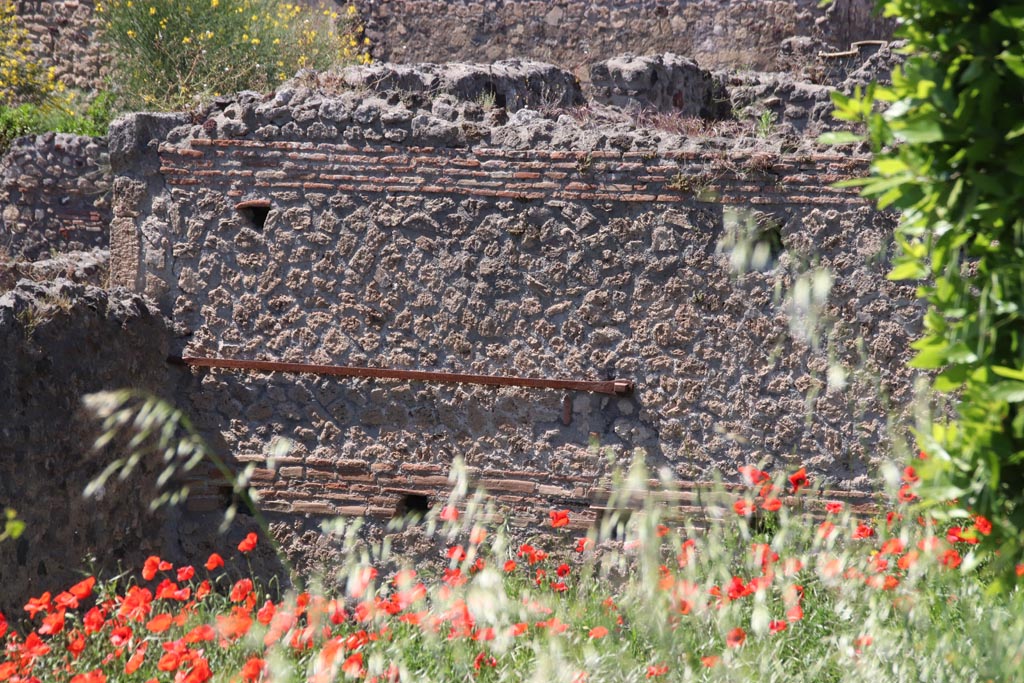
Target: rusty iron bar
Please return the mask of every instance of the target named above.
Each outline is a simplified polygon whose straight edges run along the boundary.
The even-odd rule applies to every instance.
[[[419,381],[428,382],[476,384],[495,386],[511,386],[571,390],[621,396],[629,395],[635,390],[635,384],[632,380],[615,379],[603,381],[597,380],[574,380],[550,378],[534,378],[515,376],[506,376],[364,367],[322,365],[288,362],[169,356],[168,361],[175,364],[200,367],[236,369],[268,372],[301,373],[336,376]]]

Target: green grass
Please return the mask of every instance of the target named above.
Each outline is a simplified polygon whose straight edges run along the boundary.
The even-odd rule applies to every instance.
[[[91,681],[204,680],[233,680],[264,665],[263,680],[542,681],[971,681],[1024,680],[1024,605],[1019,590],[997,599],[986,595],[984,566],[972,556],[971,530],[957,538],[920,522],[907,504],[894,505],[889,516],[865,519],[844,511],[828,514],[828,526],[809,519],[803,505],[805,491],[791,496],[788,482],[780,476],[771,492],[752,485],[745,497],[759,507],[777,495],[784,503],[758,534],[732,507],[733,497],[720,492],[711,497],[721,519],[700,532],[651,502],[631,516],[625,542],[608,541],[611,528],[590,530],[581,553],[580,531],[548,526],[524,547],[502,526],[484,522],[502,518],[485,495],[449,500],[448,515],[433,510],[421,524],[438,541],[437,562],[422,561],[391,556],[386,547],[357,543],[359,521],[337,521],[327,529],[346,551],[341,565],[325,569],[306,593],[281,595],[262,584],[236,583],[223,568],[197,568],[195,578],[178,581],[176,571],[151,558],[146,575],[97,584],[95,595],[66,610],[60,631],[40,634],[45,612],[7,634],[0,675],[33,675],[47,681],[92,673]],[[642,495],[646,475],[635,472],[622,486],[633,501]],[[32,630],[50,652],[28,657],[22,636]],[[102,615],[97,631],[87,634],[81,617],[96,605]],[[224,552],[234,577],[245,552]],[[84,647],[77,658],[68,653],[76,634],[84,634]],[[114,630],[130,628],[131,638],[114,646]],[[47,607],[50,621],[59,610],[52,599]],[[214,590],[200,599],[202,580]],[[138,600],[161,592],[167,599]]]

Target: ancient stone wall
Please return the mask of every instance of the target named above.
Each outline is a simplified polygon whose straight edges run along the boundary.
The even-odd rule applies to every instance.
[[[94,391],[129,387],[166,394],[167,380],[164,361],[168,339],[164,320],[137,295],[58,280],[43,284],[24,280],[0,298],[0,396],[0,436],[4,445],[0,462],[0,508],[13,507],[27,526],[21,538],[0,543],[0,609],[14,619],[27,598],[47,590],[59,592],[82,577],[78,572],[86,558],[92,556],[96,568],[116,572],[118,561],[139,563],[149,551],[168,549],[161,518],[147,512],[156,463],[144,463],[131,481],[120,485],[115,481],[99,499],[83,499],[82,491],[116,453],[93,456],[88,448],[98,434],[97,424],[82,411],[81,396]]]
[[[266,509],[294,514],[390,516],[418,500],[437,501],[447,495],[449,467],[458,456],[520,524],[537,522],[551,506],[600,507],[601,477],[638,455],[682,481],[684,505],[711,473],[754,461],[778,469],[806,465],[818,482],[854,493],[870,491],[870,473],[887,449],[890,409],[908,406],[911,395],[907,343],[920,317],[910,289],[885,280],[892,222],[851,191],[832,188],[830,183],[864,173],[866,158],[819,149],[810,141],[685,136],[616,123],[577,119],[563,111],[484,107],[471,89],[457,97],[411,87],[376,93],[348,88],[345,75],[327,74],[290,83],[269,99],[250,93],[220,103],[200,122],[141,114],[112,127],[111,157],[115,167],[112,280],[151,295],[172,321],[175,353],[198,356],[586,379],[625,378],[637,383],[633,396],[209,370],[185,371],[182,397],[220,448],[257,467],[254,480]],[[760,269],[738,275],[733,267],[744,246],[764,256]],[[272,467],[268,455],[282,438],[295,443]],[[527,98],[544,86],[526,79]]]
[[[890,38],[893,24],[874,15],[874,0],[836,0],[826,9],[815,0],[487,0],[368,0],[356,3],[364,17],[374,60],[406,63],[464,61],[488,62],[511,58],[541,59],[572,69],[625,53],[646,54],[672,52],[697,59],[701,66],[770,69],[792,66],[780,57],[779,46],[789,37],[806,36],[838,49],[846,49],[852,41]],[[108,61],[95,37],[94,0],[17,0],[18,12],[33,39],[38,54],[67,85],[84,90],[102,88]],[[348,6],[348,0],[338,0],[338,4]]]
[[[694,58],[704,67],[740,67],[770,70],[778,66],[779,47],[786,38],[808,35],[845,50],[854,40],[885,39],[891,36],[892,24],[873,15],[874,0],[837,0],[828,8],[820,8],[818,0],[532,0],[375,0],[360,4],[376,60],[398,62],[491,61],[516,57],[546,61],[571,69],[628,52],[642,54],[670,52]]]
[[[94,37],[96,26],[93,0],[17,0],[17,13],[28,32],[38,56],[49,66],[53,66],[57,77],[68,86],[86,91],[101,88],[108,60]]]
[[[109,196],[110,180],[105,139],[67,134],[48,133],[17,139],[7,153],[0,158],[0,254],[31,260],[49,255],[53,251],[65,251],[107,246],[110,215]]]

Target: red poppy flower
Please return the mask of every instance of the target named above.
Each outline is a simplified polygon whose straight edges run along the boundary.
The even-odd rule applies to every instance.
[[[160,614],[147,621],[146,628],[149,632],[156,633],[161,633],[167,630],[172,625],[172,616],[169,614]]]
[[[769,624],[769,631],[772,633],[778,633],[784,631],[788,626],[787,622],[782,620],[772,620]]]
[[[505,562],[503,566],[503,570],[507,573],[513,572],[517,568],[517,563],[513,560],[510,559]]]
[[[464,549],[461,545],[450,546],[447,552],[447,557],[458,562],[462,562],[466,557],[466,553]]]
[[[251,531],[238,545],[238,550],[243,553],[248,553],[255,549],[258,539],[257,534]]]
[[[873,528],[866,524],[859,524],[854,531],[852,535],[852,539],[863,539],[872,537],[875,533]]]
[[[72,677],[70,683],[106,683],[107,677],[102,671],[101,669],[96,669],[87,673],[79,674]]]
[[[34,618],[39,612],[47,613],[52,608],[51,599],[52,597],[50,592],[45,592],[37,598],[30,598],[24,607],[24,611],[28,612],[30,619]]]
[[[342,671],[346,676],[356,678],[361,678],[365,675],[365,671],[363,667],[363,653],[357,652],[348,657],[342,665]]]
[[[144,641],[128,659],[125,665],[125,674],[130,675],[136,672],[141,666],[144,661],[148,646],[148,644]]]
[[[68,591],[70,593],[79,600],[85,600],[91,595],[96,581],[95,577],[91,576],[70,587]]]
[[[737,648],[743,645],[746,639],[746,632],[740,627],[736,627],[730,631],[726,636],[726,645],[731,648]]]
[[[37,631],[41,635],[55,635],[63,631],[65,623],[65,612],[62,608],[45,616],[42,621],[42,624]]]
[[[775,512],[782,508],[782,502],[777,498],[772,497],[765,500],[762,504],[762,509],[771,512]]]
[[[962,561],[960,554],[954,549],[951,548],[946,550],[940,555],[939,560],[940,563],[950,569],[953,569],[959,567]]]
[[[158,670],[166,672],[173,672],[178,669],[181,659],[180,655],[174,652],[166,652],[158,661],[157,666]]]
[[[461,569],[457,568],[452,569],[446,568],[443,571],[443,581],[450,586],[455,587],[463,585],[467,582],[467,577],[461,573]]]
[[[452,506],[444,506],[439,515],[439,519],[443,521],[455,521],[459,518],[460,514],[459,510]]]
[[[216,619],[217,623],[217,630],[220,636],[228,640],[236,640],[247,634],[252,624],[252,619],[246,610],[240,607],[234,607],[230,615],[217,615]]]
[[[914,483],[920,480],[914,467],[909,465],[904,468],[901,478],[904,482],[909,483]]]
[[[741,516],[745,516],[749,515],[754,511],[755,507],[751,501],[744,499],[739,499],[733,503],[733,508],[736,513]]]
[[[793,494],[794,493],[798,492],[800,488],[807,487],[809,482],[805,468],[802,467],[796,472],[788,477],[788,479],[791,485]]]
[[[649,665],[647,668],[646,677],[649,678],[659,677],[668,673],[669,667],[665,664],[659,664],[657,665]]]
[[[212,571],[216,569],[224,566],[224,561],[222,557],[217,553],[212,553],[209,557],[204,566],[208,571]]]
[[[978,544],[978,539],[967,531],[967,533],[960,527],[952,527],[946,531],[946,541],[952,544],[959,542],[970,544]]]
[[[701,662],[703,666],[707,668],[711,668],[715,666],[719,661],[720,657],[714,655],[710,655],[701,657]]]
[[[979,515],[975,519],[974,529],[979,533],[986,536],[992,532],[993,527],[991,522],[983,516]]]
[[[553,528],[558,528],[566,526],[570,523],[570,515],[569,510],[553,510],[549,512],[550,523]]]
[[[890,538],[884,541],[879,551],[879,555],[895,555],[904,551],[904,543],[898,538]]]
[[[601,626],[597,626],[590,629],[589,633],[589,637],[593,639],[600,639],[605,637],[608,633],[608,628]]]
[[[474,669],[478,671],[484,666],[495,667],[497,666],[497,661],[495,657],[487,655],[486,653],[481,652],[474,658]]]
[[[835,526],[831,521],[825,520],[819,524],[818,529],[818,534],[823,538],[827,538],[834,532]]]
[[[899,558],[896,565],[903,570],[908,570],[915,565],[919,557],[919,552],[916,550],[911,550]]]
[[[561,563],[556,570],[557,575],[560,577],[564,577],[568,575],[571,571],[571,567],[565,563]]]
[[[747,486],[755,486],[770,480],[770,476],[765,472],[752,465],[739,466],[738,470]]]
[[[787,621],[792,622],[796,622],[802,620],[804,615],[804,612],[801,606],[798,604],[791,607],[787,610],[786,615]]]
[[[244,578],[237,581],[233,586],[229,595],[232,602],[243,602],[253,590],[253,584],[252,579]]]
[[[487,538],[487,531],[484,527],[474,526],[471,530],[469,537],[469,542],[474,545],[479,545]]]
[[[918,496],[913,491],[910,484],[905,484],[900,487],[897,495],[898,499],[901,503],[909,503],[915,500]]]
[[[70,635],[67,647],[73,658],[77,659],[84,651],[86,647],[86,641],[84,636],[81,632],[75,631]]]
[[[147,618],[151,611],[152,607],[152,595],[151,590],[137,586],[131,586],[125,596],[118,598],[120,605],[118,609],[118,614],[121,618],[133,621],[142,621]]]
[[[583,553],[587,548],[592,546],[594,542],[590,539],[585,537],[581,537],[576,539],[576,543],[575,550],[578,553]]]
[[[826,512],[830,514],[837,514],[841,512],[844,506],[842,502],[834,501],[828,501],[825,505]]]
[[[252,682],[258,680],[266,665],[264,660],[258,657],[250,657],[242,667],[240,674],[243,680]]]

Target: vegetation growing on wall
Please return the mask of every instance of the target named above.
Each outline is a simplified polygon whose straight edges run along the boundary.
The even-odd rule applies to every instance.
[[[111,116],[111,98],[105,94],[89,98],[68,89],[57,77],[53,68],[48,68],[32,54],[31,43],[27,32],[19,22],[13,0],[0,0],[0,153],[4,152],[15,137],[49,131],[54,131],[93,135],[104,135]]]
[[[924,335],[915,345],[914,367],[939,370],[933,386],[940,392],[957,392],[957,420],[937,423],[919,435],[927,459],[920,469],[928,485],[923,493],[935,516],[956,519],[979,513],[992,520],[993,533],[982,538],[981,549],[1001,551],[987,556],[1002,566],[1003,583],[1009,584],[1013,566],[1024,554],[1024,246],[1024,101],[1024,2],[948,2],[941,0],[890,0],[884,4],[886,15],[900,18],[898,34],[909,41],[907,64],[893,74],[893,86],[869,88],[863,96],[835,97],[840,118],[866,121],[875,155],[872,176],[864,181],[864,193],[877,199],[880,207],[895,207],[903,213],[896,237],[902,252],[890,277],[923,281],[918,296],[929,303]],[[885,113],[878,113],[877,102],[887,105]]]
[[[321,69],[343,62],[369,62],[369,58],[355,6],[350,5],[340,13],[329,10],[313,10],[299,3],[284,3],[273,0],[107,0],[96,5],[104,26],[103,37],[113,57],[113,81],[127,108],[178,109],[197,104],[197,100],[245,89],[266,90],[293,76],[298,69],[308,67]]]

